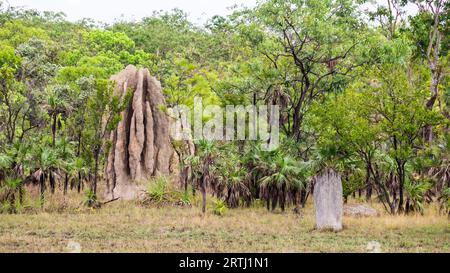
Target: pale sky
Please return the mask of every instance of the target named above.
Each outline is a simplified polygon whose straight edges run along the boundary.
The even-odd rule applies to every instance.
[[[11,6],[20,6],[41,11],[47,11],[64,12],[69,20],[76,21],[85,18],[91,18],[97,21],[112,23],[115,19],[122,18],[130,20],[134,19],[138,20],[143,17],[150,16],[154,10],[162,10],[169,11],[175,8],[179,8],[188,13],[190,20],[195,23],[201,24],[205,23],[207,19],[215,15],[226,15],[231,13],[228,8],[236,4],[240,6],[252,7],[256,5],[256,0],[4,0],[4,2],[9,2]]]

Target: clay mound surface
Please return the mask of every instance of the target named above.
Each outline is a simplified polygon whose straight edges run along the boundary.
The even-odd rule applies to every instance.
[[[115,90],[116,95],[123,97],[130,91],[133,95],[127,110],[121,113],[122,119],[116,130],[111,133],[110,138],[112,145],[106,164],[105,176],[107,180],[108,190],[108,196],[128,200],[137,198],[141,189],[140,182],[145,181],[152,177],[160,175],[169,175],[173,169],[171,165],[175,155],[170,139],[170,125],[168,116],[163,111],[166,104],[159,81],[152,77],[147,69],[139,69],[131,65],[110,79],[116,83]]]

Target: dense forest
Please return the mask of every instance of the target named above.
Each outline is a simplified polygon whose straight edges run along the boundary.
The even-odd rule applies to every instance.
[[[443,0],[388,0],[368,6],[365,0],[264,0],[252,8],[236,8],[228,17],[214,16],[203,27],[191,23],[184,11],[156,12],[139,21],[117,21],[113,24],[102,24],[88,19],[77,22],[69,22],[62,13],[44,12],[12,7],[0,1],[0,210],[4,213],[20,213],[28,184],[36,185],[40,191],[39,205],[44,206],[46,195],[75,192],[86,195],[86,204],[91,206],[103,198],[97,192],[97,185],[104,187],[104,166],[111,144],[105,136],[116,127],[129,100],[114,96],[110,78],[130,64],[147,68],[161,83],[168,107],[184,104],[193,107],[194,97],[201,96],[205,105],[280,105],[280,147],[273,151],[262,151],[259,141],[196,141],[196,155],[180,154],[180,190],[190,195],[198,190],[212,194],[228,208],[250,206],[257,199],[269,210],[294,208],[299,212],[311,196],[316,175],[331,167],[342,175],[344,200],[353,197],[381,203],[388,214],[423,213],[426,204],[435,203],[445,215],[450,211],[450,87],[449,83],[450,3]],[[410,6],[416,7],[413,15],[406,12]]]

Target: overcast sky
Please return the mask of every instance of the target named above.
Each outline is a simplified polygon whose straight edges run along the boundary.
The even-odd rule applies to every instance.
[[[95,20],[108,23],[112,23],[116,19],[124,17],[126,19],[140,19],[143,17],[151,15],[153,11],[165,10],[168,11],[178,7],[188,13],[191,21],[196,23],[203,24],[209,18],[215,15],[226,15],[230,13],[228,8],[236,4],[251,7],[256,4],[256,0],[3,0],[10,3],[13,6],[22,6],[28,8],[36,9],[40,11],[53,11],[57,12],[61,11],[65,13],[68,19],[74,21],[85,18],[91,18]]]

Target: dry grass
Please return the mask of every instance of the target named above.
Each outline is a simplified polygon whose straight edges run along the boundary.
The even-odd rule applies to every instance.
[[[49,205],[43,210],[19,215],[0,215],[0,252],[66,252],[69,241],[80,243],[83,252],[366,252],[369,241],[378,241],[381,245],[381,250],[385,252],[450,252],[450,227],[447,217],[438,215],[431,207],[425,216],[400,216],[394,217],[386,215],[373,218],[344,218],[345,230],[339,233],[315,231],[313,210],[311,206],[305,209],[304,216],[300,217],[291,212],[281,213],[271,213],[260,207],[248,209],[229,210],[225,216],[221,217],[213,215],[210,209],[206,215],[201,215],[199,207],[185,208],[168,207],[162,208],[144,208],[132,203],[120,202],[112,203],[97,211],[81,210],[75,209],[75,203],[60,205],[63,200],[48,200]]]

